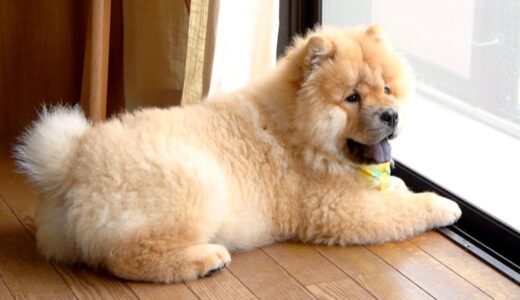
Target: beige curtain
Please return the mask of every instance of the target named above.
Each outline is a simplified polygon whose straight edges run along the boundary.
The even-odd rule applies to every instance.
[[[184,105],[199,102],[202,98],[207,96],[209,88],[211,73],[213,64],[215,41],[216,37],[215,34],[217,26],[219,5],[219,1],[207,0],[191,0],[190,13],[189,29],[187,47],[187,55],[185,69],[185,76],[181,103]]]
[[[149,0],[145,1],[131,0],[125,0],[123,4],[124,48],[124,83],[126,108],[130,110],[144,106],[163,106],[177,105],[181,102],[186,75],[190,76],[191,81],[195,80],[189,94],[192,100],[195,96],[199,98],[208,93],[211,70],[212,53],[214,48],[216,21],[218,1],[200,0]],[[195,65],[198,69],[193,71],[191,66],[186,73],[187,58],[190,66]]]
[[[144,106],[166,106],[195,103],[207,96],[210,89],[213,94],[236,88],[263,73],[275,64],[278,23],[278,0],[149,0],[145,1],[125,0],[123,4],[124,50],[124,84],[126,108],[130,110]]]

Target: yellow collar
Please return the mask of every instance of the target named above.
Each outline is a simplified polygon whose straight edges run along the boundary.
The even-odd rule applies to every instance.
[[[363,176],[378,186],[381,190],[385,190],[389,187],[391,180],[391,173],[390,162],[381,164],[359,165],[358,169]]]

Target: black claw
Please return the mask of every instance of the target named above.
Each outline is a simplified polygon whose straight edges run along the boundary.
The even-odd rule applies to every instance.
[[[224,268],[226,265],[227,264],[223,264],[221,265],[220,265],[215,268],[211,269],[206,273],[202,276],[205,278],[210,276]]]

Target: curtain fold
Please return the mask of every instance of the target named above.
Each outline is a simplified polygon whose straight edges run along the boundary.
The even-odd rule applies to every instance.
[[[126,0],[123,4],[124,44],[124,73],[125,103],[128,110],[143,106],[162,106],[179,105],[184,83],[189,14],[185,2],[181,0],[174,1],[162,0],[150,0],[146,1]]]
[[[185,74],[182,98],[181,103],[183,105],[195,103],[199,102],[208,93],[204,86],[204,72],[209,70],[204,66],[209,66],[213,63],[208,60],[213,56],[208,53],[212,50],[207,49],[209,39],[208,34],[212,31],[208,29],[208,23],[210,7],[216,2],[208,0],[191,0],[190,10],[189,27],[186,55]]]
[[[200,101],[209,94],[224,92],[237,88],[260,76],[275,64],[278,27],[278,0],[150,0],[146,1],[126,0],[123,4],[124,46],[124,83],[126,108],[130,110],[145,106],[166,106],[195,103]]]

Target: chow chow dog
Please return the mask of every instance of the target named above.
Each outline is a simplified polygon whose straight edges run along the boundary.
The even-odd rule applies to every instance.
[[[454,223],[462,213],[456,203],[432,193],[413,193],[401,184],[381,190],[357,170],[360,165],[385,163],[391,160],[391,148],[388,140],[397,136],[400,109],[409,94],[410,77],[403,61],[390,46],[377,26],[353,29],[318,28],[295,40],[270,74],[235,92],[207,99],[200,104],[165,109],[149,108],[122,114],[103,123],[91,125],[79,108],[56,107],[42,110],[39,118],[27,131],[15,151],[17,162],[41,192],[42,201],[37,213],[37,245],[45,258],[64,263],[81,263],[103,268],[124,279],[170,283],[191,280],[211,274],[231,263],[229,251],[250,249],[279,241],[289,240],[342,246],[402,240],[429,229]]]

